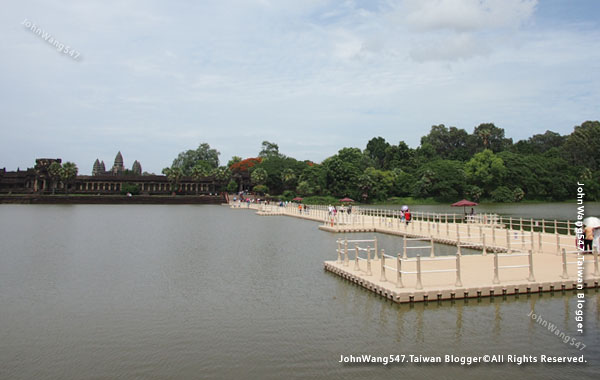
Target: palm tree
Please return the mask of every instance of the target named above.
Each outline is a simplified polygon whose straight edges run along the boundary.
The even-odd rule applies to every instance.
[[[59,162],[55,161],[48,167],[48,174],[52,182],[52,193],[54,196],[57,185],[61,178],[62,166]]]
[[[65,187],[65,191],[68,193],[69,184],[75,179],[78,173],[78,169],[75,163],[70,162],[66,162],[62,165],[62,169],[60,175],[62,181]]]
[[[180,167],[176,167],[174,168],[164,168],[162,172],[165,176],[166,175],[168,179],[171,184],[172,195],[174,195],[180,181],[183,176],[183,171]]]
[[[216,168],[212,171],[211,175],[212,174],[214,179],[222,184],[226,183],[231,177],[231,173],[229,169],[225,166],[221,166],[221,167]]]
[[[287,189],[293,188],[293,185],[296,179],[296,176],[294,172],[291,168],[287,168],[283,170],[281,174],[281,178],[284,184]]]
[[[210,175],[210,168],[208,165],[204,165],[200,164],[204,161],[201,161],[192,168],[191,175],[194,181],[198,183],[199,185],[200,180],[201,180]],[[196,195],[198,195],[198,187],[200,186],[196,186]]]
[[[252,172],[251,177],[251,182],[256,185],[263,185],[267,182],[268,174],[265,169],[261,168],[257,168]]]

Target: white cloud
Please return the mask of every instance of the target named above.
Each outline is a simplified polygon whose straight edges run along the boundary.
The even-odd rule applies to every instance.
[[[400,6],[398,10],[409,25],[419,30],[446,29],[462,32],[493,28],[516,27],[529,20],[535,9],[538,0],[416,0],[407,0]]]
[[[177,3],[132,0],[124,2],[68,1],[55,6],[37,0],[26,6],[13,1],[0,16],[3,58],[0,62],[3,129],[0,151],[7,152],[0,166],[21,167],[32,164],[36,150],[60,154],[79,163],[84,173],[100,153],[121,150],[126,157],[141,160],[145,170],[159,172],[180,151],[206,141],[222,152],[222,162],[232,155],[256,155],[262,140],[279,141],[284,153],[304,159],[321,160],[345,145],[364,147],[369,138],[379,134],[396,143],[402,139],[415,146],[432,124],[452,124],[470,130],[480,122],[491,121],[506,129],[507,136],[519,138],[551,129],[564,133],[594,114],[600,92],[600,80],[591,74],[600,70],[600,34],[596,28],[582,30],[572,25],[557,26],[536,18],[536,2],[511,0],[353,1],[238,1]],[[66,59],[18,25],[26,16],[80,50],[85,58],[81,63]],[[28,149],[14,149],[29,140]],[[52,149],[42,147],[51,141]]]

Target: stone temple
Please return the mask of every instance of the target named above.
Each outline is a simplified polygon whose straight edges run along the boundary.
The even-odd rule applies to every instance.
[[[92,176],[100,176],[113,175],[117,176],[127,174],[127,170],[125,169],[123,157],[120,151],[119,151],[114,159],[114,163],[112,167],[109,171],[106,170],[104,162],[97,159],[94,163],[92,171]],[[137,175],[142,175],[142,167],[139,161],[135,160],[133,164],[131,169],[130,174]]]

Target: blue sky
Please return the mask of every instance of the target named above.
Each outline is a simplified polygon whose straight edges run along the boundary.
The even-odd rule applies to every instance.
[[[320,161],[345,146],[364,147],[369,139],[378,135],[395,144],[402,140],[415,148],[432,125],[443,124],[471,130],[480,123],[493,122],[516,140],[549,130],[566,134],[585,120],[598,120],[600,89],[600,1],[467,0],[435,0],[335,1],[325,0],[121,1],[15,1],[5,2],[0,17],[0,79],[1,113],[0,166],[11,170],[33,166],[35,157],[58,157],[77,163],[82,174],[88,174],[96,157],[110,165],[119,149],[128,167],[137,159],[146,171],[159,173],[178,153],[206,142],[221,152],[222,164],[233,155],[256,156],[263,140],[277,142],[282,153],[301,159]],[[79,61],[64,55],[23,25],[24,19],[34,23],[62,43],[82,53]]]

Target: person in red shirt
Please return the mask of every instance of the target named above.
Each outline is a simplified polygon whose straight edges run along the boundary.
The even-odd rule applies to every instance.
[[[407,226],[408,225],[411,219],[411,213],[409,209],[407,209],[404,213],[404,217],[406,221]]]

